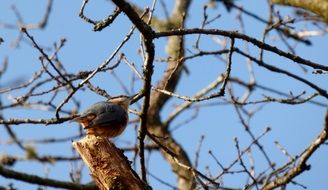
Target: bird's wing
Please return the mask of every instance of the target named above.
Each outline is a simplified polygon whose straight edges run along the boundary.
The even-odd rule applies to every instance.
[[[102,111],[104,112],[98,114],[94,120],[93,119],[89,126],[85,127],[88,128],[94,127],[96,126],[111,125],[115,125],[119,124],[124,123],[126,122],[127,118],[125,111],[122,107],[114,104],[112,104],[110,103],[105,106],[105,111]]]
[[[75,122],[80,123],[91,122],[95,117],[96,119],[96,114],[90,113],[89,114],[85,114],[75,118],[71,121]]]
[[[73,119],[72,121],[80,123],[87,121],[91,121],[95,118],[100,114],[104,112],[106,112],[106,107],[108,103],[109,102],[102,101],[104,102],[99,102],[86,109],[79,117]]]

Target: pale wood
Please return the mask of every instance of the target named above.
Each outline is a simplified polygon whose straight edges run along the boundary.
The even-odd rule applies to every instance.
[[[123,189],[130,190],[138,190],[147,189],[147,186],[142,182],[137,174],[133,171],[127,158],[124,156],[123,151],[115,147],[114,143],[111,143],[109,139],[102,137],[91,136],[87,136],[82,139],[76,142],[72,143],[74,148],[78,151],[82,158],[85,164],[89,167],[91,174],[97,185],[101,190],[118,189],[119,190]]]

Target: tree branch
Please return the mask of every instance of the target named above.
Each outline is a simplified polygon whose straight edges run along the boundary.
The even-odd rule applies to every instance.
[[[146,135],[148,115],[148,110],[150,103],[151,84],[151,80],[153,72],[153,64],[155,51],[153,41],[154,36],[154,32],[150,26],[144,22],[134,10],[131,5],[127,3],[123,0],[112,0],[129,18],[134,25],[135,25],[142,35],[142,39],[147,53],[143,68],[143,74],[144,84],[142,90],[144,94],[144,103],[141,112],[140,130],[139,135],[139,151],[141,166],[142,178],[145,183],[147,183],[146,174],[145,162],[144,157],[144,140]]]
[[[324,19],[327,24],[328,22],[328,1],[326,0],[313,0],[309,1],[299,0],[270,0],[275,4],[285,5],[289,6],[301,8],[312,12],[318,15]]]
[[[265,184],[264,185],[262,189],[265,190],[271,190],[281,186],[285,185],[290,182],[297,176],[303,172],[307,170],[310,170],[310,165],[306,165],[308,164],[306,163],[315,151],[323,144],[327,141],[328,137],[328,109],[326,112],[323,130],[322,131],[316,139],[306,148],[301,156],[300,156],[298,164],[291,169],[290,169],[282,176],[277,178],[272,181]]]
[[[70,189],[79,190],[94,190],[98,188],[94,185],[85,185],[69,182],[67,182],[56,180],[45,178],[40,177],[35,175],[31,175],[24,173],[18,172],[13,170],[7,169],[1,165],[0,166],[0,174],[5,177],[14,179],[26,182],[40,185],[53,187],[58,188]]]
[[[260,41],[247,35],[234,31],[229,31],[214,29],[204,29],[194,28],[192,29],[178,29],[162,32],[157,32],[155,35],[156,39],[157,38],[172,36],[179,35],[179,36],[183,35],[196,34],[215,35],[219,35],[227,37],[241,39],[251,43],[256,46],[260,48],[274,53],[280,56],[282,56],[289,59],[293,61],[313,68],[314,69],[320,69],[326,71],[328,71],[328,66],[322,65],[303,58],[299,56],[284,51],[268,44]]]

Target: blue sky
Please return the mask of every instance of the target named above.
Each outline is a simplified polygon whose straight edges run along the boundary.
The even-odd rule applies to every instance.
[[[45,47],[52,47],[53,43],[63,38],[67,39],[65,46],[59,53],[61,61],[69,72],[75,73],[79,71],[95,69],[109,56],[122,40],[132,25],[122,13],[116,22],[101,32],[92,32],[92,26],[78,17],[81,1],[55,1],[53,7],[47,27],[43,30],[29,30],[37,42]],[[210,149],[226,166],[237,156],[233,138],[238,137],[241,148],[245,148],[252,141],[245,133],[232,105],[211,106],[201,108],[197,119],[176,130],[173,135],[177,140],[187,151],[193,163],[201,134],[206,136],[202,145],[198,169],[203,172],[208,165],[213,175],[219,174],[220,169],[208,153]],[[293,106],[272,103],[264,106],[250,121],[251,129],[256,135],[260,135],[268,125],[273,130],[260,140],[271,159],[279,165],[284,164],[288,160],[274,144],[278,140],[292,155],[298,154],[321,132],[325,109],[311,104]],[[8,70],[1,79],[1,86],[5,87],[17,79],[26,80],[30,79],[34,72],[38,71],[41,67],[39,60],[39,52],[26,43],[22,41],[16,49],[10,48],[10,44],[16,39],[19,31],[0,28],[0,35],[5,41],[0,47],[0,62],[8,55],[9,65]],[[189,76],[184,73],[176,91],[181,94],[191,96],[206,85],[213,81],[224,70],[223,63],[212,57],[190,60],[186,65],[190,72]],[[63,124],[47,126],[41,125],[26,125],[12,126],[20,139],[37,139],[51,137],[66,137],[77,133],[79,126],[74,123],[63,123]],[[10,7],[13,3],[21,13],[26,23],[37,23],[44,13],[45,1],[37,1],[33,4],[29,1],[16,1],[2,0],[0,4],[0,22],[15,23],[17,19]],[[303,84],[278,74],[272,73],[255,65],[254,70],[257,82],[280,90],[286,93],[292,92],[298,94],[305,90],[309,94],[314,91]],[[313,156],[308,163],[312,165],[312,169],[295,179],[310,189],[319,189],[324,185],[326,180],[321,173],[328,170],[327,155],[327,146],[323,146]],[[13,169],[43,176],[49,171],[49,177],[62,180],[69,180],[69,168],[73,167],[71,163],[61,163],[40,165],[39,163],[22,161],[16,164]],[[323,65],[327,65],[327,48],[328,40],[327,36],[310,38],[314,46],[297,45],[296,53],[304,58],[312,60]],[[328,89],[327,75],[313,75],[310,70],[306,74],[294,63],[271,53],[265,53],[265,60],[272,65],[278,65],[305,77],[323,88]],[[153,174],[172,184],[176,183],[168,165],[158,153],[150,152],[149,171]],[[222,12],[222,17],[208,27],[229,30],[240,30],[239,25],[235,18],[236,12],[228,14],[222,6],[217,9],[208,9],[212,16]],[[96,20],[104,18],[113,10],[112,4],[105,1],[90,1],[85,14]],[[139,41],[139,33],[136,32],[120,52],[124,52],[129,60],[133,60],[140,72],[142,67],[142,58],[138,55]],[[124,93],[115,79],[112,75],[105,73],[93,78],[92,82],[107,90],[111,95],[115,95]],[[3,110],[4,118],[50,118],[54,116],[54,112],[38,111],[27,111],[27,109]],[[49,145],[33,144],[41,155],[49,154],[54,155],[62,154],[71,155],[72,151],[71,142]],[[191,6],[190,12],[187,23],[187,28],[200,27],[202,20],[202,7],[205,1],[194,1]],[[244,15],[245,33],[260,40],[265,26]],[[234,54],[231,76],[247,79],[246,63],[244,58]],[[255,0],[246,2],[242,1],[238,2],[246,8],[265,18],[267,17],[267,7],[263,1]],[[80,100],[82,110],[97,101],[104,100],[99,96],[87,90],[76,93],[75,97]],[[136,139],[135,128],[131,124],[122,137],[115,141],[118,147],[132,146]],[[231,175],[224,178],[225,186],[239,187],[244,184],[247,179],[245,175]],[[252,150],[255,160],[256,172],[261,172],[266,167],[266,163],[258,148],[254,146]],[[131,75],[129,67],[122,63],[115,72],[128,86]],[[22,151],[14,145],[10,146],[0,144],[0,154],[22,155]],[[164,120],[176,105],[184,101],[173,98],[160,114]],[[19,189],[35,189],[34,186],[0,177],[0,185],[6,185],[12,181]],[[216,50],[221,48],[208,37],[202,37],[201,47],[208,50]],[[165,39],[159,39],[155,41],[157,58],[165,57]],[[165,63],[155,62],[154,67],[155,71],[153,85],[159,80],[165,68]],[[23,89],[9,94],[0,95],[4,104],[9,104],[9,97],[15,97],[26,93]],[[284,50],[287,48],[278,40],[273,40],[276,35],[273,31],[267,42]],[[172,123],[173,127],[188,118],[194,111],[187,111]],[[167,189],[169,188],[149,176],[150,183],[154,189]],[[189,49],[196,40],[196,36],[187,36],[186,45]],[[4,141],[9,138],[4,129],[0,127],[0,140]],[[279,13],[283,16],[292,15],[291,9],[281,8]],[[163,18],[163,13],[158,2],[155,16]],[[86,168],[82,178],[83,182],[91,181]],[[250,51],[257,56],[260,50],[249,44]],[[237,47],[245,47],[245,42],[240,40],[236,40]],[[260,105],[245,106],[247,110],[257,109]],[[243,89],[235,87],[236,95],[242,95]],[[67,95],[63,92],[55,101],[59,102]],[[253,98],[261,98],[264,92],[258,91]],[[143,1],[143,6],[151,6],[152,1]],[[314,99],[327,104],[327,100],[321,97]],[[289,185],[287,189],[301,189],[297,186]],[[295,25],[302,28],[306,23],[300,22]],[[205,103],[212,103],[223,102],[217,100],[211,100]],[[64,108],[70,109],[73,104],[69,103]],[[135,89],[137,91],[141,83],[137,82]],[[172,1],[168,1],[168,8],[172,7]],[[131,160],[134,154],[127,153]],[[134,118],[134,114],[129,117]],[[247,157],[243,158],[248,161]]]

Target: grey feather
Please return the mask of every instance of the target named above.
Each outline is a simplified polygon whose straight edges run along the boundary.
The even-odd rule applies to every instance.
[[[96,117],[90,124],[87,128],[90,128],[95,126],[106,125],[113,125],[125,123],[127,119],[127,115],[125,111],[121,106],[108,102],[102,101],[104,102],[99,102],[93,105],[84,112],[82,113],[80,117],[85,117],[91,114],[97,115],[96,116]]]

